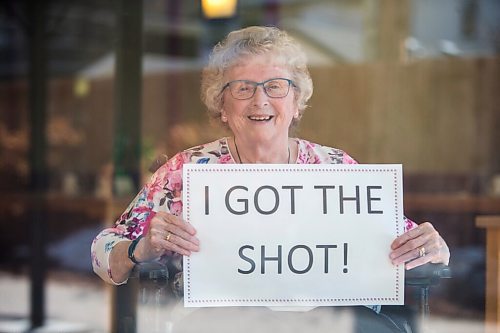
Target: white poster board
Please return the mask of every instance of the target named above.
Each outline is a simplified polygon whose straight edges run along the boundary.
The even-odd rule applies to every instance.
[[[274,165],[270,164],[226,165],[192,165],[183,165],[183,203],[184,219],[195,227],[200,241],[200,251],[184,258],[184,305],[189,307],[232,306],[307,306],[404,304],[404,265],[392,266],[389,256],[391,242],[404,231],[401,165]]]

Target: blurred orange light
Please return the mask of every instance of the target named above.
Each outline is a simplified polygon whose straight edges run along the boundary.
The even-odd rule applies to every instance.
[[[234,16],[236,11],[237,0],[202,0],[202,8],[204,16],[209,19],[228,18]]]

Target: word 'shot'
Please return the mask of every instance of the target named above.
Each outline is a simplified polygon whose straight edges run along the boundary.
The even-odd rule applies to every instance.
[[[290,248],[286,257],[287,268],[294,274],[303,274],[308,273],[314,267],[315,259],[319,258],[319,264],[323,264],[323,273],[328,274],[331,266],[330,253],[339,247],[333,244],[314,245],[315,252],[310,246],[304,245],[296,245]],[[239,254],[240,258],[249,264],[249,269],[244,269],[238,268],[238,273],[243,274],[250,274],[255,272],[256,266],[256,261],[260,263],[260,274],[266,274],[266,263],[270,263],[274,262],[276,265],[276,270],[277,274],[282,274],[283,270],[283,245],[278,245],[276,251],[267,249],[265,245],[260,245],[260,255],[254,258],[255,247],[251,245],[242,245],[239,250]],[[304,267],[300,267],[294,262],[295,254],[300,252],[307,257],[306,264]],[[348,244],[343,242],[343,273],[347,273]],[[269,254],[273,251],[274,255]]]

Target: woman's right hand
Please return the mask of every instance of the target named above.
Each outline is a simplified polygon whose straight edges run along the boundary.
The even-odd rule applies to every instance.
[[[196,230],[192,226],[181,218],[166,212],[157,212],[155,216],[151,219],[148,231],[137,245],[135,257],[140,262],[155,260],[167,252],[170,251],[183,255],[188,256],[193,252],[199,251],[199,239],[195,236]]]

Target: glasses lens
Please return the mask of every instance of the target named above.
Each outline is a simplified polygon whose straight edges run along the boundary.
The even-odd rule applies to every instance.
[[[288,80],[282,79],[274,79],[264,83],[264,88],[269,97],[278,98],[285,97],[288,93],[290,84]]]
[[[229,86],[232,96],[237,99],[246,99],[251,98],[254,93],[255,88],[256,90],[256,84],[248,81],[242,81],[244,80],[240,81],[234,81],[229,84]]]

